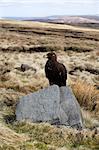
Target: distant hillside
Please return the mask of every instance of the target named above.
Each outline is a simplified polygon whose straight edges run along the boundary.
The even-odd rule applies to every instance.
[[[59,15],[55,15],[55,16],[39,17],[4,17],[4,19],[11,20],[16,20],[31,21],[46,22],[58,24],[67,24],[76,26],[87,27],[99,29],[99,15],[93,16],[86,15],[84,16],[68,16],[64,15],[60,16]]]
[[[50,19],[54,22],[67,23],[99,23],[99,19],[98,21],[95,17],[89,16],[91,17],[85,16],[60,16],[55,19]]]
[[[87,27],[99,29],[99,16],[52,16],[54,17],[50,17],[48,18],[48,22],[62,24],[67,24],[76,26]]]
[[[42,21],[47,22],[51,21],[53,22],[68,23],[99,23],[99,16],[98,15],[94,16],[87,16],[89,15],[83,16],[71,16],[61,15],[63,16],[55,15],[57,16],[53,16],[41,17],[3,17],[4,19],[19,20],[23,20],[38,21]]]
[[[97,16],[83,16],[84,18],[93,19],[99,21],[99,15],[95,15]]]

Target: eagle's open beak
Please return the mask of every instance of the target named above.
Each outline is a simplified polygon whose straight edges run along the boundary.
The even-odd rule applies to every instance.
[[[43,58],[48,58],[48,56],[46,55],[44,55]]]

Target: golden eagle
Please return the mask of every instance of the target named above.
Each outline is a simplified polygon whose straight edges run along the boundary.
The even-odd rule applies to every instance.
[[[57,61],[57,57],[55,53],[53,52],[49,53],[48,52],[47,57],[48,59],[45,66],[45,73],[47,78],[48,78],[50,86],[51,85],[55,84],[58,85],[59,87],[63,86],[66,86],[67,75],[67,71],[65,66]]]

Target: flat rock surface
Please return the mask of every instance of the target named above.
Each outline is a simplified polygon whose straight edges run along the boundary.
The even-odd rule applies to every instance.
[[[37,92],[35,92],[21,98],[17,106],[16,113],[17,120],[21,121],[22,120],[30,120],[34,122],[45,122],[43,121],[51,122],[51,123],[55,120],[57,119],[58,115],[60,99],[60,92],[58,86],[54,85],[44,89]]]
[[[59,113],[61,114],[61,118],[59,119],[61,119],[61,123],[67,125],[68,122],[68,125],[73,126],[71,127],[77,126],[79,128],[84,125],[82,123],[83,118],[82,120],[82,115],[80,109],[80,107],[70,87],[66,86],[68,87],[63,86],[65,87],[60,87],[60,109],[61,109],[63,113]]]
[[[81,111],[80,112],[80,107],[70,87],[60,87],[60,88],[56,85],[52,85],[54,86],[48,86],[50,87],[41,90],[37,92],[35,92],[21,98],[18,103],[16,109],[16,117],[17,121],[30,120],[28,121],[37,122],[48,122],[52,124],[60,124],[64,125],[78,128],[82,128],[83,127]]]

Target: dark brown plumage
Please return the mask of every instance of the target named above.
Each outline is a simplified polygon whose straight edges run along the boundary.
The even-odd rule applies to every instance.
[[[57,57],[55,53],[51,52],[52,53],[48,53],[47,56],[48,59],[45,66],[45,73],[47,78],[48,78],[50,86],[51,85],[55,84],[58,85],[59,87],[63,86],[66,86],[67,75],[67,71],[64,65],[60,63],[57,61]]]

